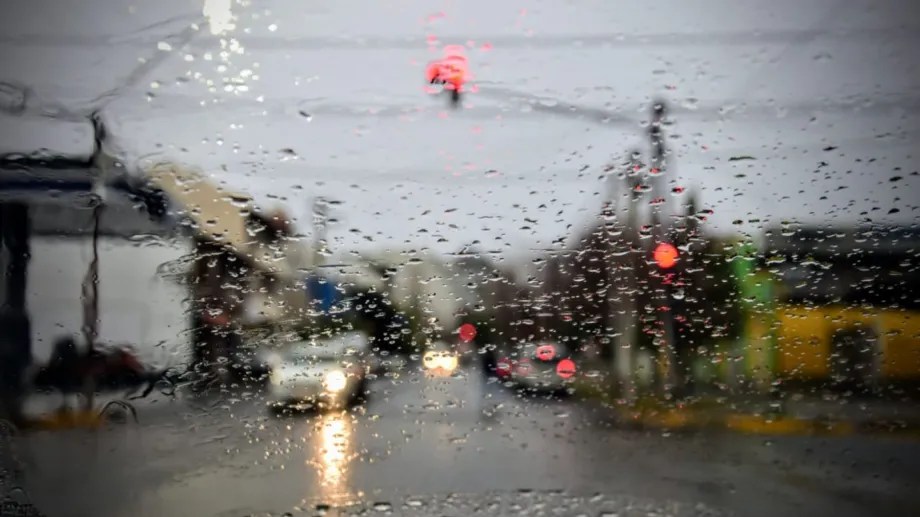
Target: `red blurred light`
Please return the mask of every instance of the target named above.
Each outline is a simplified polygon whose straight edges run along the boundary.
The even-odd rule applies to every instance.
[[[472,341],[475,337],[477,333],[475,326],[469,323],[465,323],[459,327],[459,336],[460,340],[464,342],[468,342]]]
[[[535,355],[539,360],[544,361],[550,361],[554,359],[556,354],[556,351],[554,346],[550,344],[544,344],[537,347]]]
[[[496,367],[496,372],[499,377],[503,378],[508,377],[511,373],[511,361],[507,358],[503,358],[497,362]]]
[[[561,378],[566,379],[570,378],[574,376],[576,371],[576,367],[575,363],[570,359],[567,358],[560,360],[556,367],[556,372]]]
[[[461,90],[471,77],[469,71],[468,60],[465,54],[465,47],[461,45],[449,45],[444,48],[442,58],[432,62],[426,67],[426,80],[430,83],[437,78],[444,81],[444,88],[450,90]]]
[[[653,257],[658,266],[664,269],[669,269],[675,265],[679,256],[678,250],[671,243],[661,243],[655,248]]]

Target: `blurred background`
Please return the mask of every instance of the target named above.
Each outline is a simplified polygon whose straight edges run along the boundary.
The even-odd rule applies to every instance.
[[[23,446],[33,458],[21,468],[4,469],[3,489],[28,487],[29,499],[49,515],[179,515],[328,510],[355,504],[398,506],[396,496],[527,489],[564,490],[573,497],[601,492],[606,498],[578,502],[593,511],[626,503],[608,494],[649,497],[652,506],[676,499],[745,515],[825,511],[910,513],[919,507],[906,487],[920,476],[913,461],[920,422],[920,311],[917,207],[918,10],[910,1],[556,2],[420,2],[180,0],[135,3],[16,1],[5,3],[0,23],[0,218],[2,418],[10,422],[10,451]],[[86,428],[114,444],[105,452],[85,450]],[[292,442],[318,456],[290,468]],[[627,480],[614,475],[621,464],[646,472]],[[432,466],[455,471],[451,480],[422,474]],[[384,468],[404,473],[405,487],[384,479]],[[127,464],[143,466],[123,480],[112,474]],[[25,505],[15,491],[0,493],[7,505]],[[124,425],[140,429],[135,438],[114,438]],[[222,460],[202,460],[212,445]],[[521,496],[498,496],[502,506]]]

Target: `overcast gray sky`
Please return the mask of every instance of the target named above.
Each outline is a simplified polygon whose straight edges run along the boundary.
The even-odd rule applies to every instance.
[[[181,48],[175,36],[202,17],[203,1],[163,0],[145,2],[6,0],[0,20],[0,79],[30,86],[37,104],[85,109],[106,92],[114,93],[105,113],[129,162],[152,156],[197,165],[234,188],[249,191],[263,204],[284,203],[297,219],[305,219],[312,196],[325,195],[341,200],[332,246],[338,250],[422,246],[450,252],[476,239],[487,248],[521,249],[546,247],[589,219],[601,202],[603,165],[645,141],[640,125],[652,97],[663,97],[673,104],[671,181],[699,193],[703,206],[715,210],[708,226],[715,231],[755,231],[779,220],[848,224],[867,217],[880,222],[917,222],[918,140],[920,9],[910,0],[641,1],[341,0],[208,1],[213,23]],[[424,93],[423,67],[446,44],[466,44],[479,92],[468,95],[466,110],[448,111],[445,99]],[[4,116],[2,150],[48,147],[71,152],[90,148],[86,126]],[[120,88],[142,61],[162,53],[164,59],[132,88]]]

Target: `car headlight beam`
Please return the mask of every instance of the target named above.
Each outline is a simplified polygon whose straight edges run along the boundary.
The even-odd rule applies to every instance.
[[[326,390],[330,392],[339,392],[345,389],[347,382],[347,378],[344,372],[337,370],[333,370],[326,373],[323,380],[323,385]]]

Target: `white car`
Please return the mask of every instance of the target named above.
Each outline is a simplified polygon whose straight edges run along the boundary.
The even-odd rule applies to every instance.
[[[434,374],[450,375],[457,369],[459,361],[457,354],[442,342],[435,345],[424,353],[422,362],[425,370]]]
[[[269,390],[268,405],[274,409],[324,409],[345,408],[364,399],[369,368],[366,360],[369,353],[369,338],[362,332],[349,332],[330,338],[313,341],[300,341],[289,344],[277,351],[268,354],[267,360],[269,367]]]

